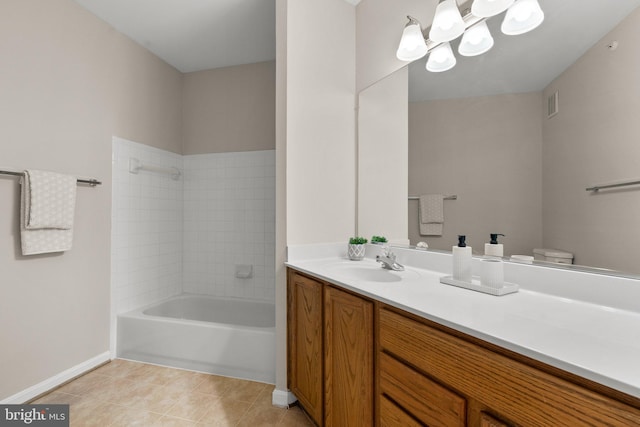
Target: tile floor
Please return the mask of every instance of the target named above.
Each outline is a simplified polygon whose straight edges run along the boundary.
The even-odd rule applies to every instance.
[[[70,404],[70,425],[79,427],[92,426],[141,426],[145,427],[166,426],[249,426],[305,427],[314,425],[298,406],[287,409],[276,408],[270,404],[273,385],[117,359],[78,378],[31,402],[39,404]]]

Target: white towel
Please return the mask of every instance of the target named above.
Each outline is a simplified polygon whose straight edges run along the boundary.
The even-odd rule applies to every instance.
[[[22,250],[23,255],[29,255],[63,251],[71,249],[73,236],[73,227],[77,181],[76,177],[52,172],[29,170],[24,173],[22,181],[20,222]]]
[[[431,194],[429,195],[423,195],[419,197],[419,223],[420,235],[429,236],[441,236],[443,232],[444,214],[443,204],[444,199],[444,195],[438,194]]]

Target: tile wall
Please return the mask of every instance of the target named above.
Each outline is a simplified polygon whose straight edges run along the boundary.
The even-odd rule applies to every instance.
[[[113,137],[112,166],[112,306],[116,313],[124,312],[182,292],[183,181],[174,180],[168,175],[144,171],[134,174],[129,172],[129,158],[134,158],[145,164],[183,169],[183,161],[180,155],[141,144]]]
[[[275,150],[184,156],[114,137],[113,142],[112,265],[112,305],[114,315],[184,292],[275,301]],[[129,162],[132,157],[146,164],[180,169],[184,175],[177,181],[166,175],[143,171],[133,175],[129,171]],[[251,278],[236,278],[236,265],[249,265],[253,269]]]
[[[195,155],[184,156],[184,217],[183,292],[274,301],[275,295],[275,150]],[[240,265],[250,265],[252,269],[252,278],[236,278],[236,267]]]

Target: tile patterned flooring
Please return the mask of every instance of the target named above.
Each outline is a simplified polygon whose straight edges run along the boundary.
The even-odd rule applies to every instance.
[[[70,425],[79,427],[134,426],[152,427],[159,426],[253,426],[305,427],[314,425],[299,407],[281,409],[271,405],[272,385],[261,383],[117,359],[60,387],[32,402],[36,404],[70,404]]]

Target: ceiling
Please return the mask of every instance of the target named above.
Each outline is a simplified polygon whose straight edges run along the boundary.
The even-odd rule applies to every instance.
[[[275,0],[75,0],[80,5],[182,72],[189,72],[273,60],[275,59]]]
[[[274,60],[276,53],[275,26],[275,0],[74,0],[79,4],[183,73]],[[349,4],[356,5],[362,0],[345,0]]]
[[[453,69],[440,73],[432,73],[425,70],[426,57],[411,64],[409,70],[410,101],[459,98],[506,93],[522,93],[542,90],[604,36],[634,9],[640,6],[640,0],[538,0],[545,14],[545,20],[539,27],[528,33],[516,36],[505,36],[499,29],[504,13],[489,19],[488,26],[495,41],[493,48],[485,54],[474,57],[462,57],[457,53],[458,39],[451,44],[458,62]],[[431,25],[423,22],[423,27]]]
[[[640,5],[640,0],[538,0],[545,13],[545,20],[539,28],[521,36],[504,36],[499,29],[503,14],[489,20],[488,24],[495,41],[494,47],[484,55],[468,58],[456,54],[458,62],[455,68],[443,73],[429,73],[424,69],[426,58],[414,62],[409,68],[410,100],[415,101],[473,96],[501,93],[538,91],[542,89],[600,39],[626,15]],[[74,0],[81,5],[182,72],[189,72],[266,61],[275,60],[275,0]],[[361,0],[344,0],[356,6]],[[456,50],[458,41],[454,41],[451,46]]]

